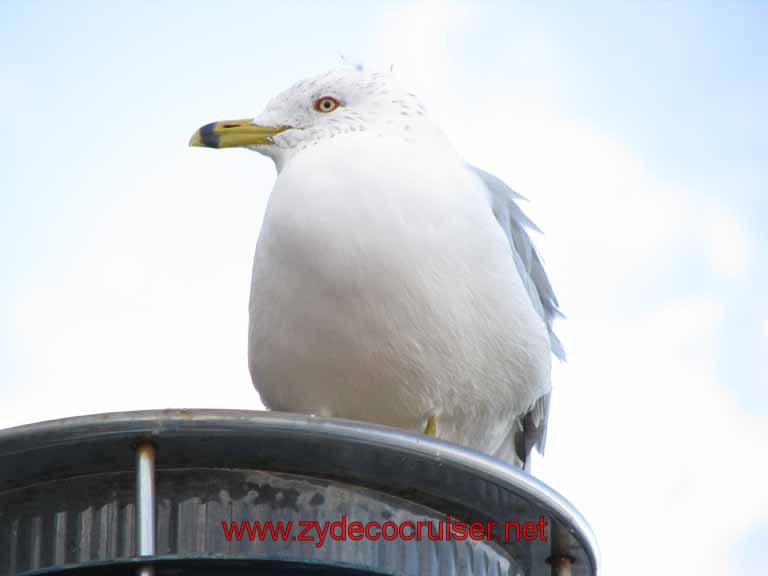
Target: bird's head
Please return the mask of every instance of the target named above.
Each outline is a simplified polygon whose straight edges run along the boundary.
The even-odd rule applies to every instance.
[[[189,145],[216,148],[243,147],[258,151],[272,158],[279,165],[294,152],[336,136],[352,132],[375,131],[379,134],[399,134],[406,140],[412,137],[415,129],[429,124],[424,108],[415,96],[401,89],[389,73],[372,73],[356,68],[342,68],[299,82],[270,101],[264,111],[257,118],[209,123],[197,130],[190,140]]]

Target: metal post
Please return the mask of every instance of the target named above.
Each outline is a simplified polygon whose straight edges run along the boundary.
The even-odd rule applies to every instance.
[[[573,559],[568,552],[577,545],[573,537],[568,531],[558,524],[554,524],[550,535],[551,541],[551,555],[548,561],[551,567],[551,576],[572,576]]]
[[[561,556],[550,560],[552,571],[552,576],[572,576],[572,558],[565,556]]]
[[[136,447],[136,539],[138,556],[154,556],[156,552],[155,521],[155,510],[156,506],[155,489],[155,445],[149,441],[142,441]],[[137,569],[137,576],[154,576],[154,566],[146,565]]]

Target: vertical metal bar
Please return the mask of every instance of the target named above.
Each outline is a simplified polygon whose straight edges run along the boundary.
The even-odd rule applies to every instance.
[[[154,566],[148,565],[144,565],[146,566],[141,566],[137,568],[137,573],[136,571],[137,576],[154,576],[155,572],[154,571]]]
[[[571,534],[564,527],[559,524],[553,524],[550,536],[551,544],[551,555],[548,561],[550,563],[552,576],[572,576],[573,559],[568,553],[576,544]]]
[[[551,567],[551,571],[553,576],[572,576],[572,558],[565,556],[561,556],[550,560]]]
[[[149,441],[142,441],[136,447],[136,543],[138,556],[154,556],[156,551],[155,517],[156,509],[155,474],[155,445]],[[137,576],[154,576],[154,566],[140,566],[137,570]]]

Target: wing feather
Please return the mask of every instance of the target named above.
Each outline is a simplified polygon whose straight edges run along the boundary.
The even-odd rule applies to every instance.
[[[553,331],[553,323],[556,317],[562,316],[557,299],[541,260],[528,231],[542,232],[522,210],[517,202],[526,199],[514,191],[499,178],[474,166],[468,166],[479,177],[486,186],[494,215],[508,238],[518,272],[523,282],[533,306],[546,325],[553,354],[561,360],[565,360],[565,352],[562,344]],[[513,438],[510,439],[517,455],[525,465],[528,461],[528,457],[533,446],[542,454],[545,446],[550,400],[550,393],[546,393],[536,400],[532,407],[518,419],[518,425],[513,427]]]

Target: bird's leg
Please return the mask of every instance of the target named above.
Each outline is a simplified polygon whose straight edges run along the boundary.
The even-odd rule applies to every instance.
[[[431,414],[428,418],[425,428],[424,433],[429,436],[433,437],[437,437],[437,421],[435,416]]]

